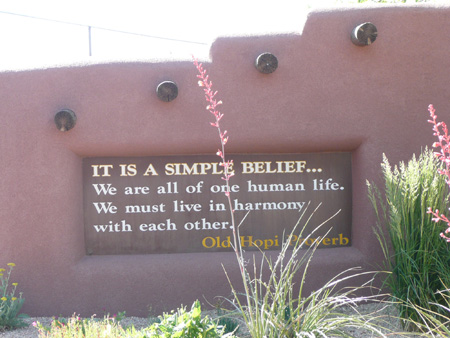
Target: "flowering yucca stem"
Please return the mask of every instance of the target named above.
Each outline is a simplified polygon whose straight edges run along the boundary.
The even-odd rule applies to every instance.
[[[251,305],[249,288],[247,275],[245,270],[244,259],[239,233],[239,226],[236,225],[230,192],[229,180],[234,174],[232,167],[233,167],[233,160],[227,160],[225,154],[225,146],[228,140],[227,131],[222,131],[220,124],[223,114],[218,110],[217,106],[221,105],[223,101],[217,101],[215,98],[217,91],[212,91],[212,82],[210,81],[205,69],[203,68],[201,63],[194,59],[194,64],[200,74],[196,76],[199,78],[198,85],[204,89],[205,97],[208,104],[206,108],[214,117],[215,121],[210,124],[218,130],[221,146],[221,148],[216,153],[221,159],[221,165],[224,169],[222,178],[225,182],[226,186],[226,190],[225,194],[228,202],[230,213],[233,238],[233,247],[237,259],[247,298],[247,303],[250,308]],[[252,315],[252,310],[249,309],[250,315]]]
[[[223,103],[215,99],[217,92],[212,90],[212,82],[210,81],[205,69],[204,70],[201,63],[200,65],[196,59],[194,63],[199,73],[197,76],[200,80],[198,82],[199,86],[204,87],[205,97],[208,104],[206,108],[215,118],[215,122],[210,123],[213,127],[217,128],[221,144],[221,149],[218,150],[216,154],[222,159],[220,164],[223,168],[223,175],[222,179],[226,182],[226,189],[225,194],[227,198],[229,205],[231,217],[231,221],[235,250],[239,262],[241,257],[238,252],[240,245],[236,246],[238,242],[237,230],[235,224],[234,211],[232,208],[232,203],[230,193],[229,178],[234,175],[232,171],[233,161],[231,160],[227,160],[225,154],[225,146],[228,140],[227,131],[222,131],[220,125],[220,121],[224,115],[216,108]],[[243,266],[241,266],[241,271],[243,270]]]
[[[447,125],[443,122],[437,122],[437,116],[435,113],[435,109],[431,103],[428,108],[431,119],[427,121],[433,125],[433,135],[437,137],[438,141],[433,144],[433,148],[440,148],[440,152],[434,152],[435,156],[442,162],[445,164],[445,169],[439,170],[439,174],[446,176],[446,181],[450,188],[450,137],[448,133]],[[440,236],[450,243],[450,238],[446,234],[450,233],[450,221],[444,214],[440,214],[438,210],[433,211],[430,207],[427,212],[435,216],[431,219],[437,223],[441,220],[447,224],[447,228],[444,233],[441,233]]]

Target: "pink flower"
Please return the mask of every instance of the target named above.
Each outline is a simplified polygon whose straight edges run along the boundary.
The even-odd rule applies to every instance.
[[[448,133],[447,125],[443,122],[436,122],[437,118],[434,107],[431,103],[428,107],[429,114],[432,119],[427,121],[433,125],[433,135],[438,137],[438,142],[433,142],[433,148],[440,148],[440,152],[434,152],[435,156],[442,162],[445,164],[445,169],[437,171],[442,175],[446,176],[446,182],[450,187],[450,137]],[[445,230],[445,234],[441,232],[440,236],[450,243],[450,238],[446,236],[450,231],[450,220],[443,214],[439,214],[439,209],[434,212],[429,207],[428,212],[435,216],[431,219],[435,222],[444,221],[447,225],[447,230]]]
[[[199,73],[197,76],[199,79],[198,83],[200,87],[204,87],[205,98],[207,102],[206,108],[214,117],[215,121],[209,123],[218,130],[221,144],[222,147],[215,154],[220,157],[222,161],[221,161],[220,165],[224,167],[224,171],[222,179],[228,182],[230,177],[234,175],[231,170],[232,161],[227,161],[225,158],[225,146],[228,141],[227,131],[222,131],[220,125],[220,121],[224,116],[221,112],[217,110],[217,106],[221,105],[223,101],[217,101],[215,98],[218,92],[212,90],[212,83],[209,79],[209,75],[206,75],[206,71],[201,64],[200,65],[196,59],[194,59],[194,63]],[[229,196],[229,191],[225,193],[228,198]]]

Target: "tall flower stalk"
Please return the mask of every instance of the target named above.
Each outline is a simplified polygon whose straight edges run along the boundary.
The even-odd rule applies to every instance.
[[[433,125],[433,135],[437,137],[438,141],[433,144],[433,148],[437,148],[441,150],[438,152],[434,152],[435,156],[446,166],[443,168],[438,170],[439,174],[446,176],[446,182],[450,187],[450,137],[448,133],[447,125],[443,122],[437,122],[437,116],[435,113],[435,109],[431,103],[428,108],[431,119],[427,121]],[[427,212],[435,216],[431,219],[437,223],[441,221],[447,223],[447,229],[439,235],[443,238],[448,242],[450,242],[450,238],[448,235],[450,232],[450,221],[444,214],[440,214],[439,210],[437,208],[434,212],[430,207]]]
[[[376,333],[380,336],[384,336],[371,320],[357,313],[348,315],[339,312],[339,308],[348,305],[353,307],[358,301],[366,301],[372,297],[350,298],[369,284],[354,288],[347,288],[342,292],[337,292],[337,286],[350,278],[361,276],[366,273],[347,275],[352,269],[342,272],[318,289],[305,297],[303,292],[307,271],[311,262],[312,256],[321,241],[328,233],[315,239],[311,237],[320,227],[339,212],[327,219],[304,238],[306,242],[311,239],[314,243],[307,248],[304,253],[301,252],[303,243],[300,239],[310,220],[319,207],[319,205],[306,220],[298,235],[294,237],[294,233],[306,213],[306,207],[291,232],[286,238],[276,259],[272,260],[271,256],[267,257],[263,254],[259,268],[253,256],[253,271],[249,272],[244,260],[244,255],[239,234],[239,228],[245,218],[237,225],[230,195],[230,179],[234,174],[233,161],[226,158],[225,147],[228,140],[227,132],[221,128],[220,122],[224,115],[217,109],[223,102],[216,99],[217,91],[212,90],[212,84],[206,71],[198,61],[194,59],[194,64],[198,71],[198,85],[203,88],[207,104],[206,108],[213,116],[215,121],[210,123],[218,132],[220,140],[220,147],[216,153],[220,158],[226,188],[225,193],[229,206],[233,239],[233,247],[239,266],[245,294],[237,293],[228,277],[234,298],[233,304],[242,316],[252,338],[309,337],[348,336],[344,328],[365,328],[369,332]],[[263,266],[269,269],[268,277],[263,277]],[[293,281],[299,273],[301,278],[297,283]],[[294,292],[294,283],[299,293]],[[240,299],[242,294],[244,301]]]
[[[224,115],[219,111],[218,106],[222,104],[222,101],[216,99],[217,91],[212,90],[212,83],[209,79],[207,72],[200,63],[194,58],[194,63],[199,73],[197,76],[198,80],[198,85],[204,89],[205,97],[207,104],[206,108],[214,117],[214,122],[210,123],[212,127],[216,128],[218,132],[220,141],[220,148],[217,152],[216,155],[220,157],[221,161],[220,165],[223,167],[223,174],[222,178],[225,182],[226,188],[225,193],[228,203],[230,212],[232,233],[233,237],[233,242],[232,246],[234,250],[239,267],[249,308],[249,315],[252,316],[254,312],[251,307],[249,283],[250,283],[249,277],[245,268],[244,258],[239,231],[239,225],[236,224],[235,216],[230,193],[230,178],[234,175],[233,166],[233,160],[228,160],[226,157],[225,147],[228,141],[227,131],[221,128],[220,122]]]
[[[197,76],[199,78],[198,85],[204,88],[205,98],[208,104],[207,104],[206,108],[214,117],[215,121],[210,123],[212,127],[216,128],[218,132],[220,140],[220,148],[215,154],[221,158],[221,162],[220,164],[223,168],[223,174],[222,178],[225,182],[226,186],[225,194],[229,205],[231,220],[231,225],[234,243],[233,245],[239,264],[241,273],[245,272],[242,258],[242,250],[235,221],[234,211],[232,207],[232,203],[230,193],[230,187],[229,180],[234,174],[232,167],[233,167],[233,160],[227,160],[226,157],[225,146],[228,141],[227,131],[222,131],[220,124],[220,122],[224,115],[219,111],[218,106],[222,104],[222,101],[217,101],[216,96],[218,92],[212,90],[212,83],[209,79],[207,72],[198,61],[194,59],[194,63],[199,73]]]

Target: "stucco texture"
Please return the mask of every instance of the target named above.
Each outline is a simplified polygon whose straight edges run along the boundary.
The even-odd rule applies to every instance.
[[[196,299],[214,303],[217,295],[230,296],[230,289],[221,264],[225,267],[232,281],[239,287],[239,274],[234,253],[213,253],[86,256],[84,243],[82,159],[86,157],[215,154],[218,146],[217,131],[210,127],[203,95],[197,85],[196,70],[191,60],[171,62],[104,63],[0,73],[0,183],[0,267],[11,261],[17,264],[13,274],[26,300],[23,311],[31,315],[70,315],[75,312],[87,316],[94,313],[126,311],[128,315],[147,316],[149,305],[157,312],[191,304]],[[211,60],[203,60],[223,104],[223,126],[231,134],[227,149],[229,153],[287,153],[347,151],[352,153],[353,218],[351,247],[318,250],[307,278],[307,293],[344,269],[359,266],[366,270],[376,269],[381,262],[381,252],[372,231],[376,221],[367,196],[366,178],[380,183],[380,165],[383,151],[393,163],[409,158],[434,141],[428,120],[427,105],[433,103],[440,118],[449,122],[450,72],[450,7],[407,7],[356,8],[316,11],[309,14],[303,31],[297,34],[220,38],[211,46]],[[378,38],[371,46],[359,47],[351,43],[350,35],[354,27],[368,20],[377,26]],[[58,131],[53,120],[60,109],[72,109],[78,117],[76,127],[67,132]],[[278,59],[278,68],[273,74],[260,74],[254,66],[255,59],[263,52],[273,53]],[[157,84],[167,80],[177,82],[179,94],[173,102],[161,102],[155,92]]]

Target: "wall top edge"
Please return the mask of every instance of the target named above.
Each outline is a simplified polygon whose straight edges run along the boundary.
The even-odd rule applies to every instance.
[[[426,4],[421,3],[417,4],[386,4],[354,5],[316,8],[299,14],[298,20],[295,24],[295,29],[280,31],[268,31],[260,34],[243,32],[235,35],[220,35],[202,47],[202,51],[194,56],[200,61],[206,63],[212,62],[216,53],[223,50],[224,45],[228,47],[233,44],[239,45],[251,43],[260,46],[266,45],[272,46],[277,39],[300,39],[306,30],[318,25],[327,24],[327,19],[343,16],[347,20],[355,21],[360,16],[360,21],[377,20],[387,15],[398,16],[410,14],[421,15],[433,15],[437,12],[444,16],[450,16],[450,3],[440,3]],[[3,60],[0,66],[0,74],[48,70],[86,68],[94,66],[104,66],[151,65],[187,63],[192,62],[192,55],[184,53],[180,55],[171,55],[155,57],[125,58],[116,58],[86,57],[82,58],[58,60],[50,58],[44,61],[15,64],[14,61]]]

